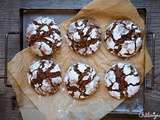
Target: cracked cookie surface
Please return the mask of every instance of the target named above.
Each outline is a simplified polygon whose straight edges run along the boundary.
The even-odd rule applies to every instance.
[[[31,48],[33,52],[37,55],[41,57],[44,57],[52,54],[56,52],[56,50],[60,47],[62,43],[61,34],[59,28],[55,22],[53,18],[45,17],[36,17],[38,18],[34,19],[32,23],[28,25],[27,29],[26,30],[26,36],[28,44]]]
[[[111,53],[116,55],[120,57],[130,57],[136,54],[140,50],[142,46],[143,36],[142,32],[138,26],[134,23],[132,21],[126,20],[114,20],[107,28],[106,33],[105,44],[106,42],[106,47]]]
[[[97,88],[98,88],[99,82],[99,76],[97,76],[95,69],[86,64],[82,63],[77,63],[72,65],[71,65],[65,75],[64,80],[65,85],[69,95],[70,95],[74,98],[79,99],[83,99],[88,97],[92,94],[95,93]]]
[[[106,86],[108,90],[108,93],[113,97],[118,99],[125,98],[129,98],[136,94],[138,91],[140,87],[140,78],[138,72],[135,67],[130,64],[126,63],[118,63],[114,65],[106,72],[105,79]]]
[[[39,61],[34,61],[29,68],[27,75],[28,81],[28,82],[37,94],[43,96],[47,96],[55,94],[59,89],[59,87],[62,81],[61,73],[60,68],[58,65],[58,64],[55,63],[51,60],[37,60]]]
[[[92,54],[96,52],[100,46],[101,40],[101,34],[99,26],[98,27],[95,23],[94,25],[94,21],[85,19],[81,19],[79,20],[78,20],[70,24],[68,29],[67,32],[67,36],[69,40],[69,45],[75,52],[80,54],[83,55],[88,55]]]

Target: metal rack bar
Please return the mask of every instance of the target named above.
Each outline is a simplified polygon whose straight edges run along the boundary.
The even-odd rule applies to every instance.
[[[153,65],[151,72],[151,80],[150,84],[147,84],[146,82],[148,81],[145,81],[145,85],[146,83],[147,85],[145,87],[146,90],[152,90],[153,88],[155,77],[155,51],[156,53],[155,49],[156,51],[155,46],[156,48],[155,44],[156,38],[156,33],[152,32],[148,32],[147,35],[151,35],[151,41],[150,39],[151,43],[152,44],[148,43],[147,44],[147,45],[151,45],[151,49],[152,48],[150,52],[151,52],[151,58]]]
[[[19,34],[19,32],[9,32],[5,34],[5,57],[4,55],[5,63],[4,61],[5,66],[4,77],[3,75],[4,81],[4,85],[7,87],[12,87],[12,86],[8,84],[7,79],[8,78],[7,75],[7,70],[8,56],[8,41],[9,35],[12,35]]]

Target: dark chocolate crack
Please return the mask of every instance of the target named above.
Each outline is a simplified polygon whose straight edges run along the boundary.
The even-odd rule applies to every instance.
[[[49,72],[57,65],[53,62],[48,63],[52,65],[44,72],[42,69],[44,68],[45,61],[43,60],[41,60],[40,63],[40,65],[38,69],[36,69],[37,71],[37,78],[30,80],[31,82],[31,87],[39,94],[43,96],[47,95],[51,95],[57,92],[59,88],[60,84],[53,84],[51,79],[53,78],[60,77],[61,77],[61,73],[60,71],[54,72]],[[47,83],[48,81],[50,88],[51,86],[51,91],[45,91],[41,89],[43,80],[47,80]],[[29,69],[29,73],[32,77],[33,75],[32,73]],[[39,86],[37,89],[35,86],[37,83]]]
[[[140,47],[141,48],[137,48],[136,42],[137,38],[141,38],[143,37],[142,33],[138,33],[134,31],[138,29],[140,29],[136,26],[134,29],[133,26],[135,26],[133,22],[132,27],[133,28],[129,29],[127,28],[126,25],[128,23],[124,23],[124,21],[122,20],[116,20],[118,21],[114,21],[113,26],[109,29],[106,30],[106,37],[105,41],[106,41],[110,38],[112,39],[115,44],[116,47],[117,45],[118,49],[114,48],[116,49],[109,48],[109,52],[110,51],[115,54],[121,57],[125,57],[119,53],[121,51],[122,47],[122,45],[123,45],[125,41],[134,41],[135,45],[134,53],[129,53],[129,50],[128,53],[123,54],[125,55],[130,56],[131,56],[135,54],[142,48]],[[117,40],[115,40],[112,33],[113,33],[113,31],[118,24],[122,24],[125,29],[130,31],[126,34],[121,36],[122,37]]]
[[[111,84],[109,87],[107,87],[109,91],[115,91],[120,92],[120,98],[124,98],[125,97],[127,98],[128,96],[127,89],[129,85],[134,86],[136,86],[140,85],[140,80],[138,83],[134,84],[131,83],[129,84],[125,81],[125,77],[132,75],[134,76],[138,76],[138,73],[135,74],[135,70],[133,66],[129,65],[131,66],[129,66],[131,70],[131,73],[127,74],[129,75],[124,74],[123,70],[125,65],[125,63],[122,68],[119,68],[117,63],[113,68],[110,69],[107,73],[110,71],[113,71],[116,77],[116,81],[114,82],[113,83],[110,79],[109,82],[110,80]],[[112,89],[112,87],[115,82],[117,82],[119,85],[119,89]]]
[[[90,74],[94,71],[93,70],[91,67],[87,66],[86,67],[85,71],[82,73],[80,70],[79,72],[78,65],[79,64],[76,64],[72,66],[75,72],[79,75],[78,80],[76,83],[76,85],[71,85],[70,80],[68,80],[68,83],[66,85],[67,90],[71,92],[72,93],[68,93],[73,97],[74,97],[74,93],[77,91],[80,93],[79,98],[83,97],[85,98],[89,96],[89,94],[86,94],[86,85],[92,81],[93,81],[96,76],[96,74],[94,74],[92,78],[91,78]],[[85,80],[84,79],[83,80],[84,76],[89,76],[89,78]]]
[[[28,46],[33,46],[35,42],[42,42],[42,41],[44,42],[52,48],[53,52],[54,52],[61,46],[57,46],[58,43],[62,41],[62,39],[59,40],[55,39],[54,33],[58,34],[61,38],[61,34],[59,30],[57,29],[51,28],[52,25],[55,25],[52,20],[51,23],[49,25],[45,24],[44,23],[40,24],[36,21],[34,19],[33,23],[34,25],[38,25],[38,28],[36,30],[36,34],[27,33],[26,38],[27,36]],[[43,27],[46,26],[48,27],[48,31],[41,30],[42,26]],[[53,39],[54,43],[53,43],[45,38],[46,37]],[[42,51],[41,51],[43,55],[44,57],[45,55],[46,54]],[[53,37],[50,37],[51,34]],[[44,32],[41,34],[39,33]]]
[[[75,29],[75,31],[73,32],[70,32],[68,29],[67,34],[68,38],[71,42],[71,47],[74,51],[79,53],[79,50],[84,49],[86,50],[82,53],[79,54],[87,55],[87,51],[89,48],[91,51],[91,53],[94,53],[94,51],[90,49],[90,46],[91,45],[97,43],[99,41],[101,41],[101,34],[99,30],[100,29],[99,26],[95,25],[91,23],[89,22],[91,21],[85,20],[81,21],[84,23],[81,26],[84,25],[86,26],[82,29]],[[91,38],[90,32],[94,29],[97,29],[97,37],[95,38]],[[78,33],[80,37],[80,40],[77,42],[74,38],[70,37],[73,36],[74,32],[79,32]],[[89,28],[86,33],[85,35],[83,31],[86,27],[90,27]],[[77,27],[75,28],[80,27],[78,24],[78,22],[75,22],[75,27]],[[90,40],[86,40],[89,38],[90,38]]]

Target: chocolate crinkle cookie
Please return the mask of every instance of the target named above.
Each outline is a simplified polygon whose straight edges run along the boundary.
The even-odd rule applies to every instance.
[[[28,44],[31,48],[34,53],[39,56],[42,57],[48,56],[54,53],[60,47],[62,43],[61,34],[59,28],[55,22],[53,18],[45,17],[36,17],[38,18],[34,19],[32,23],[28,25],[26,32],[26,36]]]
[[[108,26],[106,32],[106,36],[105,40],[107,49],[112,53],[120,57],[130,57],[136,54],[142,47],[143,35],[140,29],[136,24],[129,20],[115,20]]]
[[[61,85],[62,79],[61,74],[60,67],[51,60],[37,60],[39,61],[34,61],[29,68],[29,70],[27,74],[28,82],[38,95],[45,96],[47,96],[55,94],[59,89],[60,83]]]
[[[81,19],[79,20],[78,20],[70,24],[68,29],[67,34],[69,40],[69,44],[74,51],[82,55],[89,55],[95,53],[100,46],[101,40],[101,35],[100,28],[95,24],[94,20]]]
[[[138,91],[140,87],[140,78],[138,73],[135,67],[130,64],[126,63],[119,63],[114,65],[113,64],[112,68],[109,69],[106,74],[105,79],[106,86],[108,89],[108,91],[109,95],[110,95],[115,98],[119,99],[124,98],[129,98],[136,94]]]
[[[64,82],[65,84],[68,92],[70,96],[71,95],[74,98],[79,99],[83,99],[88,97],[95,92],[98,87],[99,82],[99,78],[96,73],[95,69],[94,69],[88,65],[83,63],[76,63],[69,67],[69,68],[66,74],[65,73]]]

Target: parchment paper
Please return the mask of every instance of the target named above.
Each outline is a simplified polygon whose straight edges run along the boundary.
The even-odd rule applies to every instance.
[[[18,85],[16,81],[14,79],[10,73],[8,73],[9,75],[8,74],[8,79],[10,82],[16,94],[16,98],[19,110],[20,110],[23,120],[48,120],[44,117],[46,116],[42,114],[38,109],[27,96],[26,96]]]
[[[28,68],[32,61],[38,59],[35,55],[32,54],[29,48],[27,48],[20,52],[16,54],[16,56],[9,62],[8,66],[8,70],[14,78],[26,96],[28,97],[41,113],[45,115],[48,120],[97,120],[99,119],[117,107],[123,100],[118,100],[111,98],[108,94],[106,89],[104,85],[104,79],[105,71],[113,64],[117,62],[128,62],[135,65],[139,72],[141,76],[141,80],[143,81],[144,73],[149,71],[152,66],[151,60],[147,51],[145,48],[145,38],[144,43],[141,51],[135,56],[129,59],[121,59],[109,53],[106,49],[104,44],[102,44],[99,50],[93,55],[86,57],[81,56],[73,52],[68,46],[67,40],[65,36],[66,30],[69,24],[75,20],[81,18],[86,18],[90,17],[96,20],[104,32],[105,25],[110,23],[113,19],[117,19],[121,18],[126,19],[130,19],[139,25],[144,32],[144,23],[142,19],[138,14],[135,7],[127,0],[94,0],[83,8],[77,15],[72,18],[65,21],[61,24],[61,30],[63,38],[63,44],[60,51],[59,51],[53,56],[52,60],[53,60],[60,65],[62,72],[62,76],[63,76],[68,67],[72,64],[79,61],[86,63],[94,67],[97,71],[97,72],[101,79],[99,88],[96,93],[89,98],[85,100],[75,100],[68,95],[62,84],[60,91],[56,94],[52,96],[48,97],[42,97],[37,95],[28,84],[27,81],[26,75]]]

